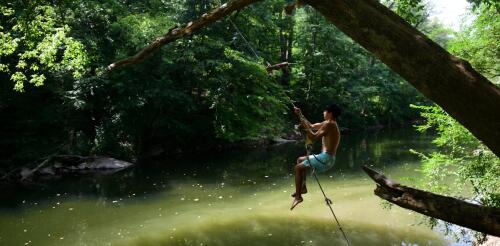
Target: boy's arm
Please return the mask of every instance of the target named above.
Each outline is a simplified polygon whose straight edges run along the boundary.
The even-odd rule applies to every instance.
[[[323,122],[319,123],[311,124],[305,117],[301,112],[302,111],[298,108],[294,108],[295,113],[297,114],[301,122],[301,124],[305,127],[303,128],[317,130],[321,128],[323,124]]]
[[[318,123],[316,124],[321,124],[321,128],[318,131],[314,132],[309,128],[307,131],[308,138],[309,138],[314,141],[314,140],[319,139],[326,135],[329,131],[330,132],[332,125],[330,124],[324,124]]]
[[[323,124],[324,123],[314,123],[316,124],[311,124],[311,127],[310,128],[314,130],[316,130],[320,129]]]

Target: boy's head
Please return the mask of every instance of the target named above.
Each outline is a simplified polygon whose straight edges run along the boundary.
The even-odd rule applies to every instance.
[[[331,104],[326,107],[324,111],[324,118],[327,119],[329,115],[332,119],[336,119],[341,115],[341,111],[340,107],[335,104]]]

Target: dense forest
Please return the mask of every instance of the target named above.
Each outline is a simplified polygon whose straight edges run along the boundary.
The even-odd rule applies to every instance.
[[[414,125],[418,131],[431,133],[436,147],[432,154],[409,150],[420,158],[423,177],[418,186],[433,192],[454,196],[469,195],[468,199],[490,207],[500,207],[500,159],[468,130],[372,54],[333,25],[320,13],[310,6],[302,6],[289,14],[283,8],[294,1],[270,0],[258,2],[186,37],[165,46],[140,63],[107,71],[106,67],[112,63],[135,54],[170,29],[199,18],[212,9],[222,4],[220,0],[73,1],[69,0],[0,2],[0,81],[0,179],[5,178],[24,167],[33,168],[53,155],[108,156],[138,163],[153,156],[204,151],[292,137],[297,120],[292,112],[291,102],[300,107],[308,119],[318,122],[326,105],[334,102],[342,108],[342,114],[338,121],[344,133],[358,132],[386,127],[394,128]],[[500,82],[500,4],[493,0],[470,0],[471,7],[459,30],[453,30],[430,16],[432,5],[428,0],[381,0],[383,4],[453,55],[468,61],[474,69],[498,86]],[[270,64],[289,64],[274,71],[265,70]]]
[[[55,1],[50,3],[41,1],[3,3],[1,20],[0,75],[3,81],[0,100],[2,169],[7,170],[18,165],[29,165],[50,154],[106,155],[132,160],[150,155],[152,150],[163,153],[173,153],[195,148],[208,149],[212,146],[249,140],[270,139],[290,133],[294,120],[290,115],[289,97],[312,119],[318,120],[325,105],[331,102],[340,104],[344,112],[340,121],[342,127],[354,131],[381,126],[399,126],[420,119],[419,112],[428,120],[427,127],[436,124],[442,135],[452,134],[445,131],[452,120],[438,120],[446,115],[395,73],[325,20],[323,16],[309,7],[300,8],[295,15],[284,14],[282,1],[267,1],[256,4],[191,36],[166,47],[143,63],[107,74],[104,70],[105,65],[135,53],[169,28],[197,18],[220,3],[216,1],[130,1]],[[498,81],[498,3],[485,1],[473,2],[474,22],[457,33],[428,18],[430,9],[425,1],[384,1],[391,9],[451,52],[470,61],[476,69],[494,81]],[[289,66],[270,74],[266,73],[265,65],[289,61]],[[463,141],[436,140],[442,145],[461,145]],[[478,144],[473,136],[467,142],[474,149]],[[468,136],[466,129],[452,132],[461,136]],[[497,160],[493,154],[487,154],[489,162]]]
[[[0,100],[2,169],[28,164],[50,154],[108,155],[134,161],[154,150],[166,153],[185,151],[194,147],[205,148],[230,142],[273,138],[290,133],[294,118],[290,117],[289,97],[302,107],[307,116],[318,121],[325,104],[336,102],[344,109],[340,124],[346,129],[361,130],[373,127],[407,124],[419,118],[419,108],[431,124],[455,124],[437,119],[445,116],[437,107],[410,107],[410,105],[431,106],[430,102],[396,74],[341,32],[310,7],[300,8],[294,16],[283,13],[283,1],[266,1],[250,7],[188,38],[177,41],[141,64],[107,74],[102,69],[108,64],[135,53],[169,28],[197,18],[221,3],[208,1],[95,1],[15,2],[2,4],[0,76],[3,80]],[[498,5],[493,2],[474,2],[472,14],[476,16],[472,24],[457,33],[430,19],[428,3],[421,1],[385,1],[386,5],[451,52],[470,61],[476,69],[491,79],[498,81]],[[288,61],[290,66],[270,74],[266,74],[265,65]],[[460,145],[463,141],[453,142],[441,139],[441,145]],[[468,136],[465,130],[460,130],[459,136]],[[438,125],[438,129],[450,129],[445,125]]]
[[[409,108],[409,104],[429,104],[418,92],[366,51],[324,20],[322,16],[310,8],[301,8],[294,17],[283,13],[283,1],[267,1],[253,6],[190,37],[176,42],[142,64],[109,74],[103,73],[103,67],[120,58],[133,54],[169,28],[196,18],[219,4],[215,1],[148,1],[144,2],[110,1],[87,1],[83,3],[71,1],[56,1],[51,4],[34,1],[28,3],[16,2],[2,5],[2,36],[1,59],[2,92],[1,101],[2,167],[21,165],[56,152],[61,153],[110,155],[131,160],[142,156],[155,147],[167,152],[173,152],[192,147],[192,141],[220,143],[270,138],[289,132],[294,119],[289,116],[290,107],[288,96],[298,103],[306,114],[316,120],[327,103],[336,102],[344,108],[341,125],[347,129],[358,130],[373,126],[405,124],[417,118],[419,112]],[[388,3],[415,25],[428,29],[444,43],[449,40],[446,31],[438,32],[426,18],[425,7],[401,2]],[[265,70],[265,62],[277,63],[289,61],[292,65],[269,76]]]

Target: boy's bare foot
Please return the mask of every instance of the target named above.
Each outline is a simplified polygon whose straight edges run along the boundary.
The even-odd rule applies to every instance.
[[[300,196],[296,197],[295,198],[290,209],[291,210],[293,210],[297,205],[303,201],[303,198]]]

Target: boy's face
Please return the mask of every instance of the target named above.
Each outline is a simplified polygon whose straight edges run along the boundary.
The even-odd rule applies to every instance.
[[[330,111],[329,113],[326,109],[323,113],[324,119],[326,120],[331,119],[332,116]]]

